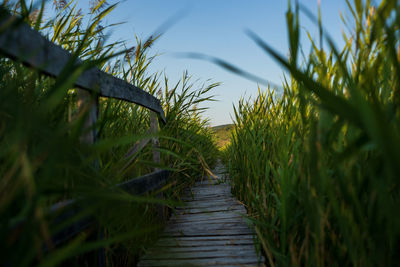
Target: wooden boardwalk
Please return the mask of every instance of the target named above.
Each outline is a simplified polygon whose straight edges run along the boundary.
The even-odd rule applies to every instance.
[[[264,266],[264,257],[257,256],[254,245],[254,233],[248,226],[244,217],[246,210],[232,195],[229,183],[223,176],[224,168],[220,163],[215,170],[218,179],[213,181],[205,180],[196,182],[195,186],[185,192],[184,196],[185,206],[176,208],[176,213],[172,216],[165,229],[163,234],[156,244],[144,256],[137,266]]]

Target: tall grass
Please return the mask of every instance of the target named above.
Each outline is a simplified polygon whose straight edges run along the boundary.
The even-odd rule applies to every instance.
[[[49,20],[42,16],[44,4],[36,10],[21,0],[17,6],[4,3],[8,10],[19,15],[34,28],[43,32],[48,38],[85,61],[81,68],[66,67],[60,77],[54,79],[43,76],[36,71],[4,57],[0,57],[0,141],[0,227],[1,251],[0,262],[10,266],[53,265],[92,265],[96,263],[96,255],[86,254],[104,247],[108,266],[134,265],[141,251],[153,238],[160,227],[153,204],[161,202],[153,196],[132,196],[115,189],[116,183],[150,172],[156,167],[171,169],[173,178],[164,205],[177,198],[182,187],[193,182],[197,175],[208,173],[216,154],[211,132],[196,105],[212,100],[210,92],[217,84],[213,84],[196,87],[185,74],[180,83],[171,89],[169,83],[158,73],[151,73],[148,68],[153,57],[149,55],[151,45],[158,38],[150,38],[143,43],[138,38],[136,47],[127,49],[123,43],[108,41],[106,37],[104,19],[117,5],[107,5],[106,1],[93,1],[88,14],[76,9],[76,1],[56,1],[56,17]],[[160,97],[167,117],[167,125],[160,125],[160,132],[152,136],[160,138],[161,165],[157,165],[152,162],[151,144],[142,150],[136,160],[127,165],[128,159],[124,159],[124,155],[135,142],[149,136],[146,132],[150,123],[149,111],[136,105],[117,100],[100,98],[99,102],[100,112],[98,121],[95,126],[98,131],[98,142],[94,145],[83,144],[79,139],[86,131],[84,123],[89,106],[83,109],[77,107],[78,90],[72,88],[73,83],[79,73],[92,66],[96,66],[149,92]],[[87,215],[96,217],[98,225],[58,246],[53,243],[51,237],[75,221]],[[71,220],[61,221],[49,209],[55,203],[74,198],[80,211]],[[121,171],[121,166],[129,166],[125,171]]]
[[[291,76],[284,80],[282,95],[277,96],[272,88],[260,92],[254,100],[242,99],[235,108],[235,127],[233,131],[231,144],[227,150],[226,157],[235,192],[248,206],[269,264],[275,266],[393,266],[399,265],[400,235],[399,195],[400,159],[399,75],[400,71],[399,40],[400,5],[398,1],[383,1],[376,7],[369,1],[354,0],[348,7],[352,20],[345,22],[350,32],[343,35],[346,44],[342,50],[338,50],[328,35],[321,36],[328,48],[310,38],[313,48],[312,52],[299,64],[298,58],[300,53],[299,35],[300,31],[299,10],[303,10],[323,30],[320,17],[315,19],[307,10],[289,4],[287,15],[290,51],[289,59],[283,57],[253,33],[249,33],[256,43],[286,69]]]

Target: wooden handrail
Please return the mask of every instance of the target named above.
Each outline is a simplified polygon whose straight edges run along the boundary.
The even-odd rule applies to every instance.
[[[11,15],[2,8],[0,11],[0,52],[10,58],[18,60],[27,65],[36,69],[49,76],[56,77],[60,74],[72,57],[70,53],[59,46],[48,40],[25,23],[21,22],[20,18]],[[119,99],[138,104],[155,112],[159,115],[164,124],[166,121],[165,115],[159,100],[147,92],[122,80],[102,71],[97,68],[92,68],[83,72],[75,82],[75,86],[85,90],[91,91],[96,93],[100,96],[111,98]],[[75,64],[82,64],[81,60],[77,59]]]

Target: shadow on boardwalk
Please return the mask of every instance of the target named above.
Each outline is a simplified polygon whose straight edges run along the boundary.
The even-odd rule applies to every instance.
[[[264,258],[256,254],[254,243],[254,231],[247,225],[245,217],[246,211],[243,205],[232,196],[229,180],[224,177],[225,168],[220,162],[213,172],[219,177],[212,181],[206,179],[196,182],[195,186],[186,191],[183,198],[185,206],[177,207],[176,212],[169,221],[160,239],[146,254],[137,266],[263,266]]]

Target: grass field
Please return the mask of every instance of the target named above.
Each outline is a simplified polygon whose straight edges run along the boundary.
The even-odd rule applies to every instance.
[[[216,139],[216,143],[217,145],[220,149],[230,144],[231,135],[234,125],[232,124],[228,124],[224,125],[221,125],[212,127],[212,130]]]

